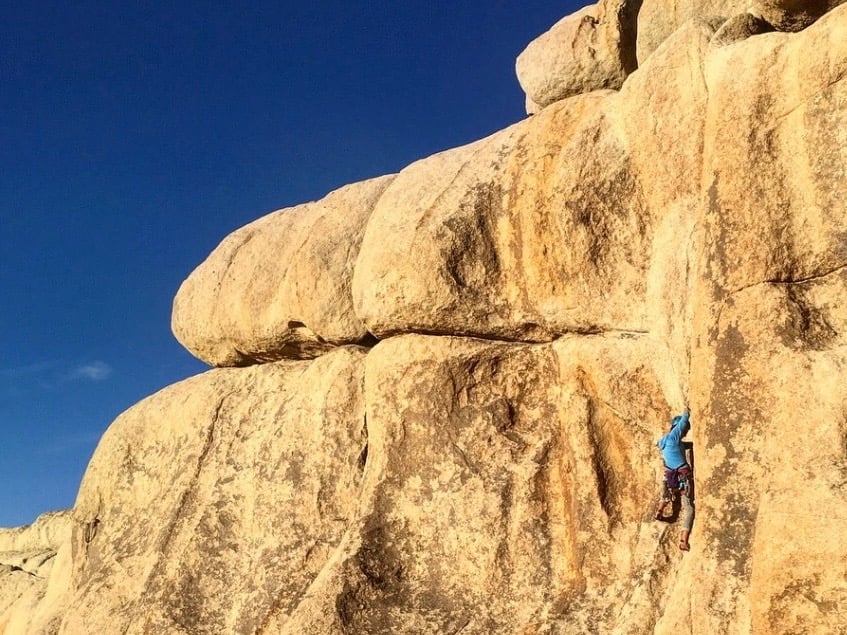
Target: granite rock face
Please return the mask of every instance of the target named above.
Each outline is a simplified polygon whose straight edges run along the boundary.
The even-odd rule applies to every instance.
[[[70,513],[66,511],[42,514],[33,524],[24,527],[0,530],[0,632],[24,632],[29,625],[32,615],[42,605],[50,605],[50,597],[45,601],[48,582],[55,565],[60,547],[68,542],[72,526]]]
[[[845,419],[847,358],[844,298],[847,266],[847,172],[847,40],[843,36],[847,15],[843,7],[797,35],[771,34],[713,52],[706,61],[710,99],[706,132],[703,223],[705,244],[698,267],[692,366],[702,369],[691,400],[701,404],[708,427],[699,430],[702,487],[711,493],[700,501],[704,549],[690,571],[704,584],[693,605],[706,631],[726,621],[748,627],[753,632],[838,632],[843,629],[847,592],[843,584],[847,559],[847,544],[832,527],[847,509]]]
[[[419,161],[402,171],[378,202],[366,231],[353,280],[354,307],[371,332],[380,337],[411,331],[543,341],[568,332],[589,332],[606,329],[643,330],[645,282],[652,224],[621,135],[610,120],[609,104],[614,92],[597,92],[558,102],[532,117],[484,140]],[[580,165],[575,167],[572,157],[580,156]],[[630,297],[629,307],[620,300]]]
[[[261,218],[229,235],[181,286],[174,301],[172,328],[177,339],[198,358],[214,366],[240,366],[286,358],[311,358],[338,345],[357,343],[366,338],[368,332],[353,312],[350,288],[353,267],[364,230],[375,202],[393,177],[387,176],[347,186],[331,193],[321,200],[278,211]]]
[[[491,137],[420,160],[393,176],[361,184],[239,230],[188,281],[175,302],[174,326],[191,350],[211,363],[251,365],[213,370],[170,387],[131,408],[110,427],[92,459],[64,534],[0,533],[0,547],[17,554],[0,576],[0,622],[8,633],[195,633],[552,635],[580,633],[843,633],[847,608],[847,546],[841,526],[847,514],[847,65],[847,6],[836,7],[799,32],[777,32],[747,8],[693,2],[654,18],[657,36],[640,26],[657,8],[643,2],[638,33],[657,42],[619,87],[565,97]],[[662,461],[653,444],[682,406],[691,407],[696,514],[690,553],[677,549],[677,528],[652,519]],[[340,282],[310,299],[295,293],[316,271]],[[21,554],[48,543],[52,565],[26,573]]]
[[[290,612],[327,561],[347,527],[356,502],[364,464],[366,444],[363,391],[363,350],[349,347],[334,351],[314,361],[285,361],[242,369],[218,369],[174,385],[134,406],[115,421],[99,445],[84,478],[73,514],[70,584],[55,602],[56,611],[32,627],[68,633],[259,632],[275,614]]]
[[[678,558],[668,529],[644,518],[642,494],[655,489],[652,431],[663,426],[654,405],[670,408],[659,375],[667,375],[667,351],[645,337],[569,337],[552,344],[521,345],[448,337],[406,335],[379,343],[367,357],[365,379],[368,420],[369,456],[357,516],[331,562],[288,621],[276,625],[281,633],[466,633],[609,632],[624,625],[636,626],[655,622],[657,611],[636,571],[653,570],[659,592]]]

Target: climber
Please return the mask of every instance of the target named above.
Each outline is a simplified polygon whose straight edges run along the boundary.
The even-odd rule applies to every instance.
[[[664,477],[662,487],[662,495],[655,516],[657,520],[664,520],[667,502],[675,501],[678,494],[684,508],[684,515],[680,537],[679,548],[684,551],[690,550],[689,537],[693,525],[694,511],[692,499],[693,471],[685,456],[685,444],[682,440],[690,429],[689,412],[687,406],[681,415],[675,416],[672,420],[669,431],[656,442],[662,454],[664,463]]]

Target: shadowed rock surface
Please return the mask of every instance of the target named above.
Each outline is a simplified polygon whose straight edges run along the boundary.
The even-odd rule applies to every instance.
[[[64,530],[0,532],[0,564],[0,622],[8,633],[520,634],[843,633],[847,611],[847,545],[841,528],[847,515],[847,36],[847,6],[836,7],[799,32],[767,32],[774,24],[729,3],[645,3],[638,14],[639,65],[616,90],[595,90],[553,101],[533,116],[479,141],[420,160],[394,176],[349,186],[318,202],[273,214],[231,235],[189,279],[175,301],[174,328],[190,349],[211,363],[249,366],[214,370],[167,388],[120,415],[98,445]],[[677,549],[677,528],[652,520],[662,462],[653,444],[682,407],[691,406],[696,515],[690,553]],[[320,280],[318,296],[297,295]]]
[[[829,11],[843,3],[845,0],[752,0],[752,10],[762,17],[780,31],[799,31],[805,28]]]

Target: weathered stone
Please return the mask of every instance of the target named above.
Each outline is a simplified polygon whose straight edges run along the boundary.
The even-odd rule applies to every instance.
[[[58,549],[70,540],[70,512],[54,512],[41,515],[33,524],[24,527],[9,529],[0,529],[0,633],[25,632],[33,614],[44,600],[48,578],[53,570]]]
[[[30,525],[13,528],[0,528],[0,552],[7,553],[34,551],[45,549],[56,549],[70,537],[70,511],[65,511],[43,513]]]
[[[651,236],[646,273],[644,329],[669,346],[686,395],[688,391],[688,376],[680,371],[689,367],[692,311],[692,266],[703,238],[697,222],[702,204],[701,183],[706,111],[709,96],[703,74],[703,61],[714,33],[714,25],[690,21],[681,28],[626,82],[610,112],[625,141],[633,171],[637,177],[651,225],[646,231]],[[627,301],[632,311],[637,305],[638,296],[629,295]]]
[[[655,632],[672,633],[695,623],[697,632],[806,633],[839,633],[847,603],[847,544],[840,529],[847,510],[847,339],[847,311],[842,300],[847,292],[847,265],[842,269],[822,277],[799,283],[761,282],[725,297],[711,333],[699,333],[709,343],[694,354],[697,371],[695,407],[707,425],[694,428],[700,491],[695,535],[699,542],[679,574],[685,579],[697,578],[697,590],[686,607],[672,607]]]
[[[195,356],[214,366],[239,366],[285,358],[310,358],[339,345],[360,342],[367,337],[367,331],[352,310],[350,279],[364,229],[375,202],[393,177],[387,176],[344,187],[315,202],[277,211],[249,224],[228,236],[182,285],[174,301],[172,327],[175,336]]]
[[[695,222],[702,199],[700,185],[707,92],[701,63],[715,29],[706,24],[692,24],[680,30],[661,52],[631,76],[619,93],[597,92],[559,102],[531,118],[480,142],[425,159],[402,171],[377,204],[366,233],[353,284],[356,311],[375,335],[383,337],[400,332],[463,334],[529,341],[551,339],[565,332],[650,331],[673,342],[679,367],[687,366],[689,261],[695,248]]]
[[[748,0],[643,0],[638,12],[636,49],[638,65],[642,65],[653,52],[680,27],[690,20],[710,23],[717,29],[726,19],[748,11]]]
[[[803,30],[826,13],[844,2],[846,0],[752,0],[752,11],[761,16],[778,30],[791,32]]]
[[[847,316],[843,307],[847,254],[844,164],[847,157],[847,42],[842,36],[847,10],[840,8],[797,35],[772,34],[711,51],[705,63],[709,98],[704,156],[703,245],[697,266],[692,347],[692,405],[706,424],[693,430],[701,488],[696,534],[703,537],[679,571],[680,577],[698,580],[698,592],[687,606],[670,605],[655,632],[672,633],[696,623],[702,632],[838,633],[847,603],[843,582],[847,560],[847,544],[836,536],[838,520],[847,513],[847,492],[843,486],[847,460],[846,438]]]
[[[654,489],[657,462],[651,442],[665,425],[655,406],[668,412],[667,397],[657,375],[668,375],[664,348],[647,338],[575,337],[544,345],[521,345],[442,337],[402,336],[379,343],[367,357],[366,384],[369,448],[360,508],[337,553],[288,621],[270,624],[275,633],[464,633],[605,632],[635,624],[646,631],[659,614],[635,573],[642,570],[668,571],[679,556],[662,527],[643,519]]]
[[[635,50],[635,29],[637,9],[630,0],[601,0],[561,20],[531,43],[517,58],[516,70],[519,81],[527,96],[527,113],[532,114],[539,109],[564,98],[599,89],[617,89],[636,67]]]
[[[127,411],[106,432],[85,475],[74,511],[72,578],[62,601],[61,633],[128,632],[255,633],[274,615],[285,615],[295,607],[338,543],[356,505],[365,449],[362,349],[342,348],[312,361],[290,361],[242,369],[216,370],[171,386]]]
[[[743,13],[734,16],[726,21],[717,31],[711,41],[712,46],[717,47],[729,45],[746,39],[752,36],[770,32],[774,30],[773,26],[760,17],[749,13]]]
[[[709,251],[704,254],[705,273],[715,286],[715,294],[730,294],[748,285],[769,281],[795,281],[816,277],[836,269],[847,261],[847,237],[845,229],[847,190],[847,40],[844,36],[847,8],[840,8],[797,35],[775,33],[710,51],[704,68],[710,97],[705,132],[703,188]],[[721,305],[723,295],[705,296],[714,313]]]
[[[380,199],[368,225],[353,280],[355,310],[371,332],[381,338],[399,332],[466,334],[507,339],[546,340],[562,333],[644,329],[645,272],[649,252],[652,223],[623,142],[607,115],[611,90],[571,98],[548,107],[531,118],[479,142],[419,161],[402,171]]]

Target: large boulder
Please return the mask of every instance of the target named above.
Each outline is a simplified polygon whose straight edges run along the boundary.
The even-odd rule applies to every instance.
[[[247,225],[228,236],[181,286],[174,301],[172,328],[177,339],[198,358],[214,366],[239,366],[285,358],[310,358],[340,345],[360,342],[368,338],[367,330],[353,312],[350,285],[352,270],[366,224],[376,201],[394,177],[384,176],[344,187],[315,202],[277,211]]]
[[[409,331],[473,335],[513,340],[544,341],[564,334],[609,331],[647,332],[672,343],[680,367],[687,365],[690,268],[696,242],[695,223],[701,202],[700,180],[707,94],[702,65],[714,27],[692,23],[679,31],[655,58],[631,75],[619,92],[599,91],[554,103],[537,115],[481,141],[419,161],[401,172],[379,201],[368,225],[354,276],[353,289],[356,312],[378,338]]]
[[[165,389],[122,414],[105,433],[86,472],[73,513],[72,571],[64,597],[54,599],[53,614],[45,614],[33,628],[66,633],[255,633],[267,619],[291,612],[327,561],[349,523],[357,501],[367,444],[364,416],[362,349],[345,347],[312,361],[286,361],[243,369],[217,369]]]
[[[368,225],[352,283],[356,312],[377,338],[408,331],[470,335],[532,341],[548,340],[563,333],[613,330],[636,331],[645,330],[645,278],[653,225],[621,135],[608,118],[611,91],[599,91],[558,102],[531,118],[476,143],[421,160],[402,171],[380,199]]]
[[[556,101],[575,95],[599,89],[617,89],[637,65],[635,54],[635,35],[637,4],[629,0],[602,0],[596,4],[590,5],[562,19],[549,30],[530,43],[517,59],[516,70],[519,81],[527,96],[527,111],[531,114]]]

